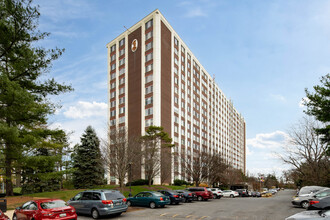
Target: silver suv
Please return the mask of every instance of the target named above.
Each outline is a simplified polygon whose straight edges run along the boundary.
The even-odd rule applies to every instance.
[[[91,215],[95,220],[101,216],[111,215],[115,215],[119,216],[122,212],[126,212],[128,207],[126,203],[126,199],[123,194],[119,191],[115,190],[88,190],[79,193],[67,202],[67,203],[75,208],[77,214],[84,214]]]

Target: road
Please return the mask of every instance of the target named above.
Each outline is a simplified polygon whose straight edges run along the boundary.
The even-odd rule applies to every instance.
[[[158,219],[162,220],[171,219],[183,219],[187,220],[191,219],[208,220],[212,219],[219,220],[282,220],[289,216],[305,210],[300,208],[296,208],[291,205],[291,199],[294,194],[294,190],[285,190],[277,193],[274,197],[266,198],[223,198],[219,200],[215,199],[210,201],[188,203],[177,205],[170,205],[164,208],[149,209],[151,208],[139,209],[132,212],[131,207],[128,212],[124,213],[119,217],[107,217],[101,219],[119,219],[124,220],[129,219],[140,220],[151,220]],[[93,218],[86,216],[79,216],[77,220],[90,220]]]

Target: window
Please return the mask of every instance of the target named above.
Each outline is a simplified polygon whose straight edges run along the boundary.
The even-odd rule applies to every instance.
[[[174,62],[177,66],[178,64],[178,59],[176,58],[174,58]]]
[[[153,19],[149,20],[145,25],[145,29],[146,29],[150,28],[153,24]]]
[[[181,56],[181,62],[184,63],[185,61],[185,57],[183,56]]]
[[[178,51],[177,48],[174,48],[174,52],[177,56],[178,55]]]
[[[121,56],[125,53],[125,49],[124,48],[119,51],[119,56]]]
[[[125,121],[125,116],[121,117],[119,119],[119,124],[122,123],[126,122]]]
[[[146,87],[145,90],[145,94],[149,94],[149,93],[153,92],[153,85]]]
[[[115,90],[114,92],[111,92],[110,95],[111,98],[115,98],[116,94]]]
[[[115,83],[111,83],[110,88],[113,89],[116,87],[116,83],[114,82]]]
[[[116,59],[116,55],[115,54],[111,56],[111,62],[115,60]]]
[[[112,73],[110,77],[111,77],[111,80],[116,78],[116,73]]]
[[[125,43],[125,38],[123,38],[123,39],[119,41],[119,45],[120,47],[124,45]]]
[[[121,85],[125,83],[125,77],[121,78],[119,81],[119,85]]]
[[[125,87],[123,87],[119,89],[119,95],[120,95],[124,93],[125,93]]]
[[[125,58],[122,58],[124,59],[119,60],[119,66],[121,66],[121,65],[125,64]]]
[[[146,39],[144,40],[146,40],[150,39],[153,35],[153,31],[151,31],[146,34]]]
[[[152,52],[148,54],[147,54],[145,58],[145,62],[147,62],[153,59],[153,53]]]
[[[174,36],[174,41],[175,45],[179,46],[178,45],[178,41]]]
[[[187,56],[188,60],[191,60],[191,57],[189,53],[187,53]]]
[[[181,51],[184,53],[185,53],[185,49],[182,45],[181,47]]]
[[[121,104],[125,103],[125,97],[123,97],[119,99],[119,104]]]
[[[148,97],[150,98],[146,98],[145,101],[145,105],[148,105],[153,103],[153,97]]]
[[[178,70],[177,67],[174,67],[174,73],[177,74],[178,74]]]
[[[153,64],[149,64],[151,65],[146,66],[146,72],[148,72],[152,70],[153,68]]]
[[[152,43],[154,42],[149,42],[146,46],[146,51],[147,51],[152,48],[153,44]]]
[[[116,66],[116,64],[112,64],[111,67],[111,71],[114,70],[115,70]]]
[[[121,107],[120,109],[119,107],[119,114],[121,114],[125,113],[125,107]]]
[[[176,77],[174,77],[174,82],[177,86],[178,84],[178,78]]]
[[[116,124],[116,119],[112,119],[111,121],[110,119],[110,126],[112,126]]]
[[[116,113],[116,110],[112,110],[110,113],[110,117],[115,117]]]
[[[174,97],[174,103],[177,104],[178,104],[178,98],[176,97]]]
[[[111,52],[114,52],[116,49],[116,45],[112,45],[114,46],[111,46]]]
[[[110,107],[112,108],[116,106],[116,101],[111,101],[111,103]]]
[[[153,81],[153,75],[152,74],[147,76],[146,75],[145,82],[145,83],[149,83],[149,82]]]
[[[153,114],[153,108],[151,107],[152,108],[145,109],[145,116],[148,116]]]
[[[145,121],[145,126],[148,127],[153,125],[153,118],[149,119]]]
[[[125,68],[121,68],[119,71],[119,75],[121,75],[125,73]]]

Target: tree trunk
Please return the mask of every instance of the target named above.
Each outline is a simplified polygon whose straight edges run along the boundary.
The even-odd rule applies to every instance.
[[[6,154],[5,165],[5,171],[6,175],[5,179],[6,189],[6,196],[12,196],[14,195],[13,192],[12,175],[12,172],[11,167],[12,161]]]
[[[18,168],[16,170],[16,187],[21,187],[21,170],[22,169]]]
[[[148,185],[150,188],[151,184],[152,179],[150,178],[148,178]]]

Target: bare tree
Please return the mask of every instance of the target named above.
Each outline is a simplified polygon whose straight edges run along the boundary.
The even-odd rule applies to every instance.
[[[207,173],[208,178],[208,182],[211,187],[211,185],[220,184],[223,179],[223,176],[226,171],[229,167],[229,165],[225,163],[224,159],[222,158],[220,154],[214,153],[213,154],[208,156],[208,175]]]
[[[121,190],[123,191],[124,185],[125,180],[129,171],[128,169],[131,164],[138,158],[142,155],[139,153],[140,145],[137,137],[128,137],[127,131],[125,127],[115,129],[111,129],[109,127],[107,135],[108,136],[107,140],[103,140],[102,148],[103,158],[104,163],[111,176],[113,176],[118,179]]]
[[[206,180],[207,180],[208,175],[209,155],[206,153],[198,151],[194,151],[194,152],[191,160],[191,157],[184,159],[182,165],[185,172],[187,176],[188,177],[192,179],[196,186],[199,186],[200,183]]]
[[[280,158],[286,163],[293,166],[299,175],[299,177],[304,184],[308,184],[327,185],[330,183],[329,175],[330,171],[330,163],[329,158],[326,154],[327,145],[320,142],[320,136],[315,132],[315,128],[319,128],[320,126],[314,119],[310,118],[303,118],[300,122],[291,128],[289,132],[289,142],[284,148],[284,154],[280,154]]]
[[[172,140],[169,136],[164,130],[163,132],[163,127],[155,126],[149,126],[147,130],[145,135],[141,137],[141,139],[143,144],[143,148],[142,152],[144,163],[145,171],[145,175],[148,180],[148,184],[150,187],[152,181],[154,177],[160,174],[161,170],[161,150],[163,149],[167,149],[173,147]]]
[[[231,186],[239,183],[242,182],[242,171],[234,168],[230,166],[223,172],[222,177],[223,183],[224,183],[230,188]]]

